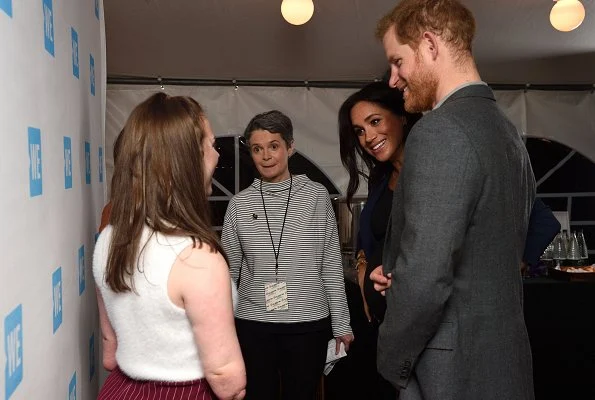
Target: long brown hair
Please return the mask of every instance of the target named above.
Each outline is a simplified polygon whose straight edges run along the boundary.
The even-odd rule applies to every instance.
[[[137,268],[141,272],[137,261],[141,251],[141,235],[145,224],[154,232],[191,237],[195,246],[201,247],[205,242],[213,250],[224,254],[215,232],[211,228],[208,198],[205,186],[205,175],[203,162],[204,114],[200,105],[190,97],[178,96],[174,97],[158,92],[134,108],[124,128],[111,184],[111,198],[113,205],[109,223],[113,226],[105,279],[108,285],[114,292],[125,292],[134,289],[131,278]]]

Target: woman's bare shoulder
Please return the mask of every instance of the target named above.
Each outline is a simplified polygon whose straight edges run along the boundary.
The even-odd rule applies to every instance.
[[[222,254],[207,243],[197,243],[195,245],[191,245],[187,247],[181,252],[176,261],[176,265],[180,268],[189,270],[188,272],[196,271],[197,272],[206,272],[206,270],[224,268],[227,270],[227,264]]]

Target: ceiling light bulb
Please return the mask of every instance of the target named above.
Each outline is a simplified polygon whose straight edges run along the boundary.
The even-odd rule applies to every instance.
[[[313,14],[314,10],[314,5],[312,0],[283,0],[281,6],[281,12],[284,19],[289,23],[295,25],[300,25],[304,24],[309,21]]]
[[[578,0],[558,0],[550,12],[550,21],[553,27],[558,30],[564,32],[568,32],[573,30],[580,26],[585,17],[585,9],[582,3]]]

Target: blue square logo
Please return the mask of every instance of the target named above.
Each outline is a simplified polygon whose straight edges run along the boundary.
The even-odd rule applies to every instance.
[[[94,9],[96,18],[99,19],[99,9],[100,5],[99,4],[99,0],[94,0]]]
[[[92,96],[95,96],[95,67],[94,58],[91,53],[90,58],[90,91]]]
[[[69,383],[68,390],[68,400],[76,400],[76,371],[75,371]]]
[[[62,322],[62,271],[60,266],[52,275],[52,282],[53,304],[53,333],[55,333],[60,326]]]
[[[22,319],[22,305],[19,304],[12,312],[5,317],[4,322],[4,335],[5,333],[4,345],[6,358],[5,375],[5,399],[8,400],[15,391],[23,379],[23,342]]]
[[[79,296],[80,294],[81,296],[85,289],[85,256],[84,245],[79,248],[78,253],[78,266],[79,288]]]
[[[71,137],[64,137],[64,169],[65,189],[69,189],[72,188],[72,152]]]
[[[98,166],[99,182],[102,183],[103,181],[104,171],[103,152],[103,148],[100,146],[98,149]]]
[[[78,35],[77,31],[73,28],[71,28],[72,54],[72,68],[73,74],[78,80],[79,78],[79,54],[78,39]]]
[[[54,56],[54,32],[53,15],[53,11],[52,0],[42,0],[43,8],[44,35],[44,42],[46,51],[51,55]]]
[[[95,372],[95,346],[94,333],[93,333],[90,338],[89,343],[89,380],[92,380],[93,377]]]
[[[89,142],[85,142],[84,144],[85,154],[85,180],[86,184],[91,184],[91,157],[90,150],[91,152],[91,147]]]
[[[0,9],[4,11],[9,17],[12,17],[12,0],[0,0]],[[98,1],[99,0],[96,0],[96,4]]]
[[[41,138],[41,133],[39,129],[30,127],[28,129],[29,159],[30,197],[37,196],[42,194],[42,161]]]

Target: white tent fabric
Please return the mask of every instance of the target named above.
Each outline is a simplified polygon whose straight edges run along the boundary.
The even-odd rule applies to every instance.
[[[285,113],[292,119],[297,150],[314,162],[344,194],[349,178],[340,161],[337,116],[340,105],[355,89],[312,88],[300,87],[167,86],[163,89],[156,85],[147,86],[131,85],[107,85],[106,148],[107,176],[109,180],[113,166],[112,153],[112,144],[134,106],[155,92],[162,90],[171,95],[185,95],[193,97],[203,106],[217,136],[241,135],[247,123],[255,114],[276,108]],[[521,91],[495,91],[497,102],[506,114],[524,135],[554,140],[574,149],[595,163],[595,94],[591,92],[561,91]]]

